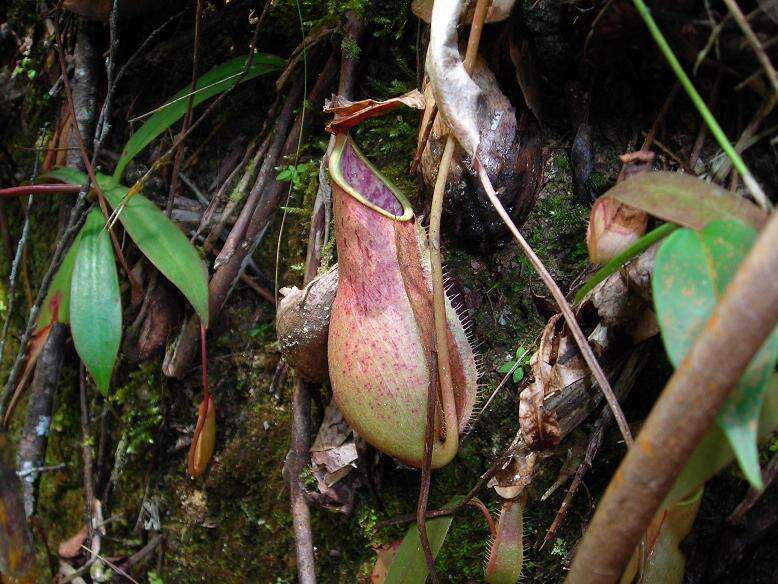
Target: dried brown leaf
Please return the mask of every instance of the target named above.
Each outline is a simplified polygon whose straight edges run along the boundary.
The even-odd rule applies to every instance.
[[[82,544],[86,541],[88,534],[88,526],[84,525],[79,531],[69,538],[60,543],[58,549],[58,554],[60,558],[67,559],[72,559],[81,555],[83,549]]]
[[[326,126],[325,130],[333,134],[345,133],[354,126],[369,118],[381,116],[404,105],[414,109],[425,110],[424,96],[415,89],[401,96],[381,101],[366,99],[354,102],[348,100],[338,95],[333,95],[331,99],[326,102],[324,108],[324,112],[334,114],[334,119]]]
[[[480,141],[480,134],[478,124],[478,112],[481,100],[481,90],[466,71],[458,46],[457,25],[466,5],[465,0],[452,0],[445,2],[435,2],[432,12],[430,39],[427,52],[426,69],[434,97],[439,110],[460,145],[471,157],[475,157]]]
[[[370,577],[370,584],[383,584],[387,578],[390,566],[403,540],[397,540],[389,544],[378,548],[374,548],[376,555],[376,561]]]

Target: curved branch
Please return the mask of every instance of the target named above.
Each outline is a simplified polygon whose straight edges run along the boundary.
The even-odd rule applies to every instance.
[[[596,584],[617,581],[651,519],[733,388],[778,321],[778,288],[775,284],[775,275],[778,271],[778,215],[774,214],[741,267],[698,338],[660,396],[635,443],[621,464],[607,490],[578,549],[567,584]]]

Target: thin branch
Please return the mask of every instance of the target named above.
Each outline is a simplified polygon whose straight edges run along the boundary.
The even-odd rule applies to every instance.
[[[82,160],[91,182],[91,186],[95,190],[101,210],[105,218],[109,220],[110,214],[100,186],[97,180],[81,131],[77,122],[72,125],[72,130],[75,137],[81,154]],[[71,114],[74,121],[78,120],[72,92],[68,78],[61,33],[57,19],[52,20],[55,30],[57,51],[66,99]],[[133,290],[134,296],[139,296],[140,284],[131,271],[122,252],[121,247],[115,233],[109,227],[108,229],[116,256],[124,270]]]
[[[568,302],[551,275],[517,228],[499,200],[486,171],[480,161],[475,162],[480,179],[488,198],[495,208],[499,216],[508,227],[524,253],[554,298],[574,338],[583,357],[591,371],[613,414],[622,435],[628,447],[632,446],[633,440],[628,424],[617,399],[583,332],[582,331]]]
[[[82,188],[78,185],[60,184],[38,184],[36,185],[26,185],[0,189],[0,197],[11,197],[22,196],[26,194],[32,195],[43,194],[78,194]]]
[[[171,183],[170,189],[165,210],[165,214],[170,217],[173,207],[173,202],[178,191],[180,179],[180,168],[184,150],[185,137],[191,120],[192,110],[194,103],[194,94],[198,77],[198,68],[200,55],[202,14],[204,4],[203,0],[197,0],[195,19],[195,30],[194,45],[192,61],[192,72],[189,95],[187,103],[187,107],[182,126],[177,144],[173,165]]]
[[[495,460],[492,465],[486,472],[482,474],[478,481],[458,503],[450,507],[446,507],[436,510],[426,512],[425,516],[427,519],[455,514],[467,506],[470,500],[477,496],[488,483],[506,464],[509,461],[516,451],[523,447],[523,443],[519,433],[512,442]],[[376,527],[380,528],[403,524],[416,521],[417,517],[416,513],[410,513],[377,523]]]
[[[443,452],[456,453],[459,441],[459,427],[451,371],[448,338],[448,324],[443,276],[440,238],[443,202],[449,170],[456,143],[452,133],[449,133],[439,166],[431,205],[429,235],[434,321],[434,331],[432,342],[434,361],[427,398],[427,414],[425,427],[424,454],[422,462],[420,491],[417,507],[417,525],[431,581],[435,584],[438,580],[427,536],[425,518],[430,484],[438,388],[440,392],[445,436],[440,447]],[[469,74],[472,70],[477,56],[482,29],[491,0],[477,0],[467,46],[464,67]],[[432,383],[436,376],[438,383]]]
[[[740,155],[733,146],[687,75],[667,41],[651,15],[643,0],[632,0],[659,48],[681,84],[719,144],[743,178],[744,183],[755,200],[767,211],[773,207],[759,184],[753,176]]]
[[[773,281],[778,269],[778,215],[773,214],[685,358],[668,383],[644,424],[635,446],[629,450],[605,493],[577,551],[567,582],[593,584],[615,582],[621,575],[647,527],[683,468],[755,354],[773,330],[778,319],[778,287],[764,284]]]
[[[92,166],[96,165],[103,143],[111,128],[110,123],[111,110],[116,83],[115,78],[115,69],[116,53],[119,43],[119,29],[118,25],[119,11],[119,4],[120,0],[113,0],[113,4],[109,21],[109,54],[106,65],[107,81],[108,90],[99,115],[95,130],[93,141]]]
[[[2,362],[10,323],[11,322],[15,299],[15,289],[17,276],[23,253],[29,235],[30,225],[30,213],[33,201],[33,196],[31,192],[28,197],[24,215],[24,219],[21,236],[17,244],[15,253],[9,276],[8,291],[7,295],[8,301],[8,307],[6,311],[2,334],[2,338],[0,338],[0,362]],[[40,165],[40,152],[37,152],[35,159],[31,180],[34,181],[37,177]]]
[[[474,497],[467,503],[470,505],[479,510],[483,516],[489,528],[492,538],[495,538],[497,534],[496,526],[495,525],[494,520],[485,504],[478,498]]]
[[[752,48],[767,77],[771,84],[774,94],[778,94],[778,75],[771,62],[762,45],[749,24],[746,17],[741,10],[735,0],[723,0],[738,25],[741,29]]]
[[[138,48],[122,66],[117,73],[112,86],[109,86],[107,99],[111,98],[119,83],[126,73],[131,64],[140,56],[146,54],[146,50],[153,40],[170,24],[175,20],[184,14],[187,10],[182,10],[168,19],[151,33]]]

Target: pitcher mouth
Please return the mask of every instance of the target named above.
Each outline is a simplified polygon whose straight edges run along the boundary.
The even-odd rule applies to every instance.
[[[347,193],[366,206],[383,215],[397,221],[409,221],[413,216],[413,210],[407,198],[387,179],[382,175],[358,149],[351,138],[345,134],[336,135],[336,143],[329,160],[328,169],[332,180]]]

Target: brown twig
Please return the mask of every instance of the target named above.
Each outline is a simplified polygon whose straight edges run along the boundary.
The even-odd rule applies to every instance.
[[[505,465],[511,458],[515,452],[521,448],[523,444],[519,435],[517,435],[512,442],[495,460],[492,465],[479,479],[462,499],[453,506],[425,512],[426,519],[455,514],[467,506],[470,500],[477,496],[488,483]],[[376,523],[376,527],[380,528],[412,522],[417,520],[417,513],[410,513]]]
[[[578,468],[555,517],[548,529],[540,548],[541,549],[553,540],[567,513],[574,497],[583,481],[584,476],[592,467],[594,459],[601,445],[606,433],[613,421],[612,411],[606,406],[601,412],[594,425],[583,461]],[[619,398],[623,400],[633,386],[639,373],[645,365],[649,352],[643,349],[639,349],[630,356],[616,384],[615,391],[619,394]]]
[[[778,272],[778,256],[774,253],[778,242],[778,215],[773,215],[727,289],[704,328],[665,388],[644,425],[635,446],[629,450],[605,493],[576,554],[567,582],[592,584],[614,582],[619,578],[651,520],[682,469],[753,357],[772,331],[778,319],[778,286],[765,286]]]
[[[668,96],[659,111],[648,133],[645,135],[643,144],[640,150],[649,150],[655,138],[660,125],[664,119],[680,89],[680,84],[676,82]]]
[[[100,186],[97,180],[79,125],[77,123],[72,126],[72,131],[76,139],[84,166],[88,174],[92,187],[97,195],[99,205],[104,216],[108,220],[110,216],[107,205]],[[56,19],[52,19],[55,31],[57,51],[66,99],[71,114],[74,120],[78,120],[73,96],[68,78],[67,67],[65,60],[61,32]],[[131,271],[122,252],[121,247],[114,231],[109,228],[109,232],[116,256],[123,268],[133,290],[133,297],[140,297],[141,292],[140,284]]]
[[[421,132],[417,143],[417,147],[410,168],[410,173],[415,173],[418,169],[419,165],[437,116],[437,105],[433,103],[429,105],[430,110],[429,115],[425,114],[426,122]]]
[[[439,359],[437,351],[433,350],[433,357],[430,364],[430,376],[426,411],[423,456],[423,461],[421,470],[420,487],[416,512],[416,521],[422,549],[426,562],[430,580],[434,584],[438,584],[438,578],[435,566],[435,561],[429,541],[425,517],[426,517],[428,499],[431,481],[431,466],[434,438],[434,430],[437,412]],[[458,433],[458,428],[453,431]]]
[[[743,499],[727,519],[727,523],[732,524],[737,524],[741,522],[745,516],[773,482],[778,478],[778,454],[773,454],[769,462],[762,472],[763,490],[759,491],[751,486]]]
[[[78,185],[58,184],[38,184],[36,185],[27,185],[0,189],[0,197],[13,197],[27,195],[54,194],[78,194],[82,188]]]
[[[166,215],[170,217],[173,207],[173,202],[179,189],[181,161],[184,153],[184,145],[190,122],[191,122],[192,110],[194,104],[195,92],[198,76],[198,68],[200,55],[202,14],[204,4],[203,0],[197,0],[195,15],[195,30],[194,45],[192,61],[192,74],[187,103],[187,107],[177,143],[172,172],[171,183],[165,210]]]
[[[450,364],[445,291],[443,277],[440,236],[444,194],[450,166],[456,144],[453,134],[449,133],[439,166],[431,204],[429,234],[430,255],[434,321],[434,332],[432,339],[434,362],[427,398],[427,412],[419,498],[417,508],[417,525],[432,584],[438,581],[426,531],[425,517],[430,483],[435,420],[437,411],[436,402],[440,391],[445,436],[440,450],[457,452],[459,437],[459,421],[457,416]],[[478,0],[476,4],[466,51],[465,70],[471,73],[476,60],[482,29],[491,0]],[[432,382],[437,376],[437,384]]]
[[[289,455],[289,476],[291,507],[298,575],[298,583],[303,584],[315,584],[316,580],[312,538],[310,520],[310,511],[301,482],[300,476],[307,466],[306,460],[309,456],[310,432],[310,404],[309,389],[306,382],[298,377],[295,382],[292,401],[292,413],[293,417],[291,449]]]
[[[774,94],[768,98],[754,115],[749,123],[743,131],[734,146],[735,150],[739,153],[744,152],[751,144],[751,140],[764,120],[767,118],[778,103],[778,94]],[[723,181],[733,167],[732,163],[729,157],[724,157],[722,164],[714,173],[715,179],[719,181]]]
[[[690,168],[695,168],[705,142],[708,132],[708,126],[703,121],[700,125],[698,133],[691,151],[688,163]],[[714,112],[718,104],[719,90],[723,76],[723,72],[719,71],[714,81],[708,101],[710,110]]]
[[[500,202],[484,167],[477,159],[475,162],[481,182],[487,195],[500,217],[510,230],[524,253],[551,293],[565,319],[568,326],[584,359],[589,367],[615,418],[621,433],[628,447],[632,446],[633,440],[629,427],[617,399],[584,334],[581,329],[569,304],[551,275],[521,234]]]
[[[772,87],[773,95],[778,94],[778,76],[771,62],[762,45],[750,26],[745,16],[735,0],[724,0],[724,1],[737,24],[741,29],[752,48]]]
[[[469,505],[474,507],[480,511],[488,525],[492,538],[496,537],[497,533],[496,527],[493,519],[488,509],[484,503],[476,497],[475,497],[468,502]]]
[[[82,438],[83,475],[85,503],[85,515],[91,546],[95,551],[87,562],[94,563],[96,557],[95,553],[99,552],[99,544],[95,541],[99,539],[96,533],[98,528],[93,520],[96,501],[94,491],[93,469],[94,457],[89,426],[89,414],[87,402],[87,383],[85,365],[81,363],[79,369],[79,388]]]
[[[290,491],[299,583],[304,584],[312,583],[316,581],[310,518],[310,511],[303,487],[300,483],[300,474],[310,465],[310,418],[311,386],[299,377],[296,380],[293,394],[292,437],[291,449],[288,458]],[[325,190],[320,186],[314,204],[308,241],[303,282],[305,286],[315,278],[321,260],[321,252],[328,228],[328,203]],[[342,52],[338,93],[350,99],[353,89],[356,62],[344,48]],[[362,30],[362,22],[356,13],[347,13],[346,37],[356,42]],[[321,163],[326,164],[329,148]]]

